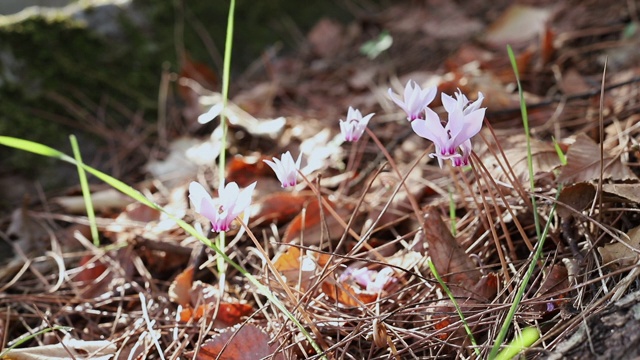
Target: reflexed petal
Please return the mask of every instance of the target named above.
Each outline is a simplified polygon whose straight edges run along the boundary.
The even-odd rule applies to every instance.
[[[470,104],[465,109],[465,114],[469,114],[479,109],[484,99],[484,95],[480,92],[478,92],[478,97],[476,101]]]
[[[481,130],[483,122],[486,109],[483,108],[475,111],[469,114],[464,116],[464,122],[461,131],[454,137],[453,141],[453,145],[456,147],[460,146],[465,141],[470,139],[474,136]]]
[[[196,212],[201,213],[202,205],[204,201],[208,202],[212,202],[212,198],[202,185],[196,182],[191,182],[189,188],[189,198],[193,204]]]
[[[438,116],[432,109],[426,108],[426,120],[417,120],[410,123],[415,133],[420,136],[429,140],[433,141],[437,148],[445,145],[448,140],[448,136],[446,130],[442,125]]]
[[[441,99],[443,106],[448,113],[452,113],[458,106],[458,101],[452,97],[444,93],[441,94]]]
[[[244,189],[240,193],[237,199],[236,205],[234,210],[235,214],[234,218],[245,210],[251,203],[252,198],[252,194],[256,186],[257,182],[254,182],[248,186]]]

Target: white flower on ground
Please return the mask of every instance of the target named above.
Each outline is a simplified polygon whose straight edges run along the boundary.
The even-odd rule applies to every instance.
[[[256,181],[241,191],[236,183],[232,182],[219,189],[219,198],[213,199],[201,184],[192,181],[189,188],[189,197],[196,211],[211,221],[213,231],[217,232],[228,231],[232,222],[242,213],[246,210],[251,203],[252,193],[256,185]]]
[[[280,160],[273,156],[273,161],[269,160],[262,160],[272,168],[276,175],[278,179],[281,183],[283,188],[297,185],[298,170],[300,169],[301,159],[302,152],[294,163],[292,155],[288,150],[287,152],[282,154]]]
[[[405,87],[402,100],[399,95],[394,93],[391,88],[388,89],[388,93],[390,97],[398,106],[404,110],[407,115],[407,120],[412,121],[419,119],[424,119],[423,112],[434,99],[438,90],[435,86],[423,89],[413,80],[409,80]]]
[[[348,112],[346,120],[340,119],[340,124],[341,132],[346,140],[344,141],[354,142],[358,141],[364,132],[367,125],[370,120],[374,115],[374,113],[369,114],[363,117],[360,111],[355,109],[350,106]]]

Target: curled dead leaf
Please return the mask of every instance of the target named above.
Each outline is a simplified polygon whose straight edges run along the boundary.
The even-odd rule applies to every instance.
[[[577,136],[575,141],[570,147],[566,155],[567,163],[562,169],[557,181],[564,184],[593,181],[600,179],[601,166],[600,163],[600,146],[582,132]],[[620,180],[637,180],[635,174],[621,161],[619,156],[613,156],[605,151],[603,158],[603,179]]]
[[[608,267],[615,270],[616,269],[634,264],[640,254],[640,226],[627,231],[628,239],[621,239],[625,243],[617,242],[603,246],[598,248],[598,252],[601,254],[603,264]]]

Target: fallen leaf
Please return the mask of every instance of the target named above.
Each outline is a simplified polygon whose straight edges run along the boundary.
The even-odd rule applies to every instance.
[[[436,269],[442,278],[449,286],[455,296],[457,289],[471,289],[478,283],[482,276],[480,271],[472,260],[458,243],[451,233],[450,228],[444,222],[438,210],[434,207],[427,207],[425,210],[423,227],[424,231],[424,238],[428,246],[428,252]]]
[[[263,177],[275,177],[275,175],[271,169],[263,160],[271,160],[271,158],[266,157],[244,156],[236,156],[227,161],[226,172],[226,183],[235,182],[241,187],[247,187],[247,186]]]
[[[596,190],[592,184],[581,182],[563,188],[558,198],[558,201],[563,204],[558,206],[557,211],[561,218],[566,220],[573,217],[574,213],[573,209],[578,211],[582,211],[593,202],[595,198]]]
[[[282,252],[275,257],[273,261],[275,267],[286,279],[288,284],[293,285],[298,285],[302,289],[308,289],[312,277],[315,273],[318,266],[317,262],[314,256],[307,254],[303,254],[299,248],[291,245],[286,251]]]
[[[527,151],[524,136],[516,135],[511,135],[505,140],[498,134],[498,139],[500,139],[506,158],[513,172],[522,185],[528,186],[529,182],[529,171],[527,159]],[[562,165],[555,148],[551,143],[533,140],[531,142],[532,163],[536,174],[549,173],[556,169]],[[483,157],[483,161],[494,178],[504,181],[508,180],[505,173],[510,170],[506,167],[504,158],[500,154],[497,148],[494,149],[498,155],[498,159],[490,155]]]
[[[242,318],[252,313],[254,308],[251,305],[241,302],[229,296],[224,296],[220,299],[220,292],[218,287],[201,281],[194,281],[189,291],[189,303],[186,304],[180,315],[180,320],[186,322],[192,319],[197,321],[204,316],[212,316],[216,314],[214,328],[222,328],[242,322]],[[187,278],[189,274],[184,274]]]
[[[600,178],[601,165],[600,164],[600,146],[585,134],[582,133],[577,136],[575,142],[570,146],[566,155],[567,163],[562,169],[557,181],[564,184],[593,181]],[[621,162],[620,158],[612,156],[605,151],[603,158],[604,165],[603,170],[603,179],[620,180],[638,179],[629,168]]]
[[[490,44],[496,46],[503,46],[506,44],[512,44],[526,41],[533,38],[544,31],[546,23],[554,12],[550,9],[548,9],[517,4],[514,4],[509,7],[488,28],[485,34],[485,41]]]
[[[378,299],[379,293],[368,292],[362,289],[358,286],[347,283],[341,283],[339,284],[334,280],[330,278],[323,282],[321,287],[323,292],[331,299],[336,302],[345,306],[354,307],[358,307],[364,304],[369,304],[374,302]]]
[[[190,291],[193,285],[194,267],[189,265],[185,270],[178,274],[170,286],[168,292],[169,297],[172,302],[177,303],[185,307],[190,305],[191,299],[191,295]]]
[[[113,209],[121,209],[134,201],[113,188],[111,188],[91,193],[91,200],[95,212],[101,212]],[[66,212],[76,214],[86,213],[86,209],[83,195],[78,196],[65,196],[52,199],[53,202],[63,207]]]
[[[603,184],[602,188],[605,193],[619,197],[630,201],[636,203],[640,204],[640,184],[636,183],[631,184]]]
[[[263,330],[252,324],[248,324],[239,328],[235,327],[213,336],[210,340],[205,341],[200,348],[194,360],[254,360],[269,357],[274,360],[285,360],[284,356],[281,352],[276,353],[279,346],[278,340],[271,344],[272,339]],[[186,358],[193,359],[196,354],[192,351],[185,354]]]
[[[295,192],[280,192],[272,194],[266,196],[256,203],[251,205],[251,211],[250,221],[251,226],[256,226],[264,223],[268,223],[272,222],[277,224],[286,222],[292,219],[300,213],[306,203],[313,200],[316,196],[308,192]]]
[[[620,241],[597,248],[602,258],[602,264],[614,270],[623,267],[633,265],[637,260],[640,250],[640,226],[627,231],[627,235],[629,239],[623,237]]]
[[[218,303],[208,303],[200,305],[194,308],[190,305],[185,306],[180,313],[180,322],[187,322],[191,320],[197,321],[205,316],[216,316],[214,326],[215,328],[219,328],[236,325],[242,322],[243,318],[251,314],[254,310],[252,306],[248,304],[236,302],[233,303],[223,302]],[[218,306],[218,309],[216,313],[216,306]]]
[[[73,279],[75,281],[79,281],[87,285],[97,279],[107,270],[107,266],[101,261],[97,260],[90,262],[94,257],[94,255],[84,255],[81,259],[78,266],[83,268],[80,271]]]
[[[339,238],[343,235],[344,230],[338,221],[327,210],[325,206],[322,206],[322,212],[318,199],[313,199],[307,205],[291,222],[288,227],[283,238],[284,243],[302,242],[305,246],[318,245],[329,240],[334,240]],[[326,199],[327,203],[333,208],[342,219],[347,219],[351,214],[352,209],[347,206],[338,207],[332,202]]]
[[[57,359],[64,360],[72,358],[77,359],[108,360],[114,356],[117,350],[116,345],[109,341],[103,340],[88,341],[65,338],[62,342],[54,345],[46,345],[28,348],[12,349],[7,351],[2,358],[4,360],[55,360]]]

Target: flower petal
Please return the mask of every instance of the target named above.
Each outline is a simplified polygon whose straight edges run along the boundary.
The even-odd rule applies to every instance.
[[[202,185],[194,181],[190,183],[189,190],[189,198],[193,205],[196,212],[201,213],[201,210],[203,201],[212,202],[212,198]]]
[[[442,125],[438,116],[434,111],[429,108],[425,109],[426,119],[422,120],[416,120],[410,123],[415,133],[420,136],[429,140],[433,141],[436,147],[443,147],[449,139],[446,131]]]
[[[486,108],[482,108],[471,113],[463,117],[463,124],[462,128],[455,136],[452,141],[452,145],[457,148],[459,146],[465,141],[470,139],[474,136],[481,130],[483,122]]]

